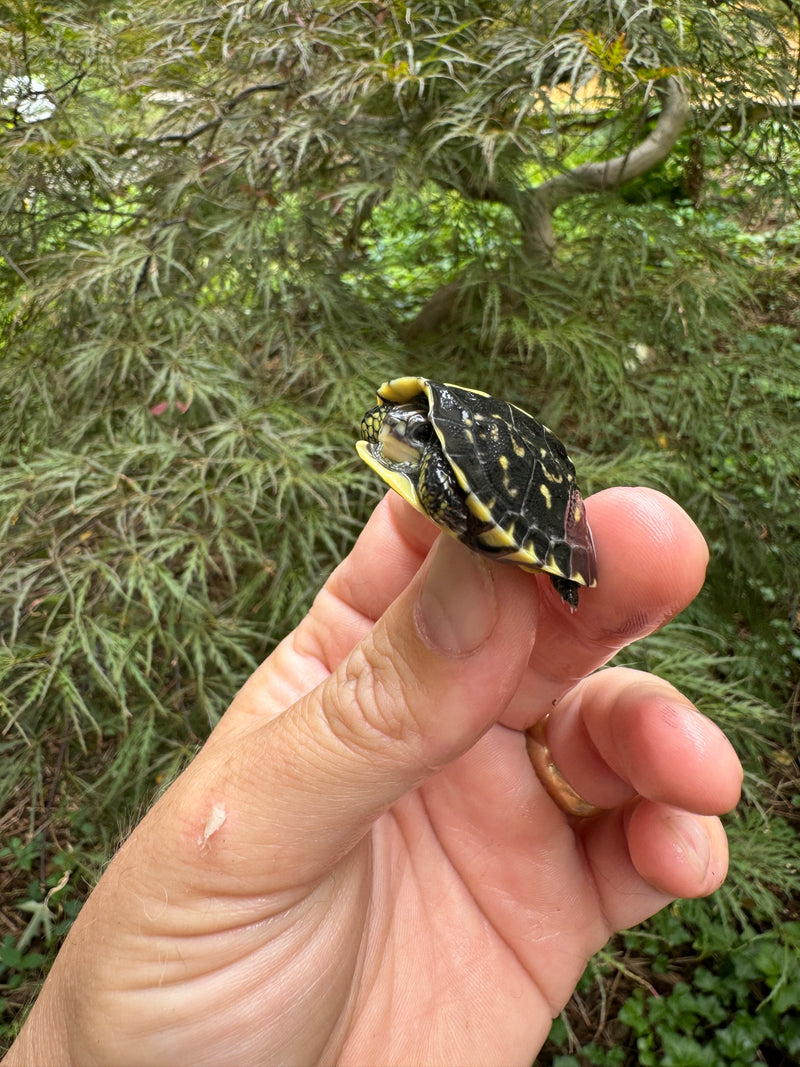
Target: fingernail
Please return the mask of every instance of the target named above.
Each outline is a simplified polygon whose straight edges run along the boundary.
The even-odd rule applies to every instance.
[[[665,822],[678,854],[677,859],[682,859],[689,865],[696,876],[701,879],[706,876],[711,858],[711,851],[708,837],[704,829],[697,819],[685,813],[676,813],[665,816]]]
[[[488,566],[478,555],[460,544],[454,539],[446,535],[439,538],[433,559],[418,600],[417,611],[417,622],[424,640],[430,645],[450,656],[465,655],[476,651],[488,638],[496,625],[498,614],[492,577]]]

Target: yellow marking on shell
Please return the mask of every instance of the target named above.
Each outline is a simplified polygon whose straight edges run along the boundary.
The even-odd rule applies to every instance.
[[[492,517],[491,510],[495,505],[495,500],[493,499],[486,504],[482,503],[473,493],[469,493],[466,500],[467,505],[474,516],[480,521],[485,523],[492,522]]]
[[[550,492],[546,485],[541,484],[539,488],[544,500],[547,508],[549,511],[552,507],[552,497]]]
[[[545,462],[542,463],[542,473],[547,480],[554,483],[559,484],[563,481],[563,475],[558,470],[551,467]]]
[[[510,497],[514,498],[519,495],[519,489],[511,485],[509,471],[510,463],[509,458],[505,455],[501,454],[498,458],[498,462],[503,472],[503,484],[504,488]]]
[[[449,388],[465,392],[484,397],[491,398],[489,394],[484,391],[472,388],[467,389],[463,386],[460,386],[453,383],[447,383],[446,381],[445,385]]]
[[[527,573],[546,573],[541,565],[537,564],[535,565],[529,562],[517,562],[517,565],[524,571]]]
[[[516,436],[512,434],[512,446],[515,453],[518,457],[523,457],[527,454],[524,445],[520,444]]]
[[[530,552],[523,548],[507,555],[503,556],[503,561],[516,563],[522,569],[530,573],[543,573],[543,565],[537,561],[535,554]]]
[[[530,573],[545,573],[575,581],[577,584],[585,586],[587,582],[579,572],[566,574],[556,562],[552,552],[544,562],[538,561],[532,543],[527,544],[528,552],[517,553],[503,557],[504,561],[509,560],[515,562],[523,570]]]
[[[427,392],[425,386],[426,380],[419,377],[407,376],[390,380],[382,384],[377,391],[378,399],[401,403],[408,401],[423,392]]]
[[[564,572],[557,563],[553,554],[551,552],[542,568],[548,573],[549,573],[566,578],[570,578],[571,576],[564,573]]]
[[[533,540],[530,540],[525,543],[524,549],[529,560],[534,561],[537,567],[541,566],[540,558]]]
[[[516,544],[513,534],[513,526],[508,529],[503,529],[498,526],[496,526],[479,536],[480,542],[488,547],[497,548],[505,548],[512,547]]]
[[[573,517],[575,524],[580,523],[582,519],[582,515],[580,507],[576,506],[573,511]]]
[[[461,488],[469,494],[470,490],[469,483],[463,471],[451,457],[447,457],[451,467]]]

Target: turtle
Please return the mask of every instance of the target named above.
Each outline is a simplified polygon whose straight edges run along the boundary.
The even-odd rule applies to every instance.
[[[474,551],[520,566],[525,571],[546,573],[563,601],[574,611],[578,605],[578,589],[597,585],[595,549],[573,463],[559,437],[523,409],[484,392],[412,375],[385,381],[377,390],[378,404],[364,414],[357,449],[363,461],[408,502]]]

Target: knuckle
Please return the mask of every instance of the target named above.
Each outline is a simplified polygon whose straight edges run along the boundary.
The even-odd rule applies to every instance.
[[[422,734],[415,712],[418,705],[419,688],[416,683],[414,674],[401,650],[387,640],[377,626],[372,638],[356,647],[341,666],[334,690],[336,694],[334,705],[327,714],[329,728],[341,743],[361,754],[386,756],[388,752],[400,755],[400,751],[418,747]]]

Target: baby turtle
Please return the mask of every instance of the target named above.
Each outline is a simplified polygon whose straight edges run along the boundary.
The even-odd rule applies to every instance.
[[[527,571],[546,573],[563,600],[574,610],[578,605],[578,588],[596,586],[596,556],[574,467],[558,437],[521,408],[481,392],[410,375],[385,382],[377,391],[378,405],[364,414],[357,450],[364,461],[408,502],[474,551],[518,565]]]

